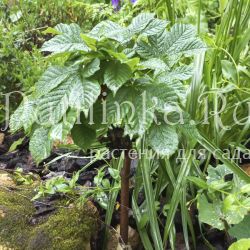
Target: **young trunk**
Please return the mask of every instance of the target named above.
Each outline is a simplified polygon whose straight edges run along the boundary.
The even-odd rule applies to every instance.
[[[124,164],[123,168],[121,172],[121,199],[120,218],[120,231],[121,237],[125,245],[127,245],[128,241],[128,222],[129,202],[129,182],[130,168],[131,160],[129,156],[129,150],[125,150],[124,159]]]

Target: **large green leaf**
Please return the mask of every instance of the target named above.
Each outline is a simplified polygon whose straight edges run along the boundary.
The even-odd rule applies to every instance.
[[[224,228],[224,224],[222,220],[221,221],[222,216],[221,207],[222,205],[220,201],[216,201],[213,203],[209,203],[205,195],[201,194],[203,195],[198,196],[198,202],[199,216],[199,220],[204,223],[208,224],[220,230],[223,230]]]
[[[174,127],[166,124],[157,125],[155,124],[153,125],[152,125],[149,131],[148,142],[151,147],[155,150],[155,152],[159,154],[159,155],[168,156],[172,155],[177,149],[178,147],[178,135]]]
[[[222,181],[223,183],[224,181],[224,177],[229,174],[234,173],[231,170],[224,165],[219,165],[215,167],[209,166],[207,170],[208,174],[207,179],[207,183],[209,184]]]
[[[33,157],[37,163],[41,162],[41,161],[49,156],[52,148],[52,143],[50,139],[49,138],[49,129],[43,128],[42,127],[35,130],[30,140],[29,149],[30,150]]]
[[[51,52],[56,53],[68,52],[81,51],[87,52],[91,50],[90,49],[85,43],[82,39],[80,35],[80,29],[75,25],[58,25],[57,28],[59,32],[63,32],[61,33],[63,34],[57,35],[48,41],[44,43],[44,44],[41,49],[43,51]]]
[[[87,113],[89,108],[92,106],[97,99],[100,93],[100,86],[97,82],[86,79],[81,78],[78,74],[69,76],[63,83],[46,95],[41,98],[38,103],[38,108],[39,122],[44,125],[54,125],[60,122],[61,119],[68,109],[68,106],[78,110],[81,110]]]
[[[208,224],[212,226],[221,230],[224,229],[225,225],[223,221],[226,221],[229,225],[233,224],[237,224],[241,222],[244,218],[245,215],[247,215],[248,211],[247,207],[242,206],[239,202],[238,197],[234,194],[227,195],[225,199],[222,201],[218,199],[214,199],[211,203],[209,202],[204,194],[202,194],[202,195],[198,197],[198,202],[199,218],[201,222]]]
[[[104,75],[104,83],[114,92],[112,93],[116,93],[118,89],[132,77],[132,72],[130,68],[127,64],[123,64],[117,61],[115,62],[108,62],[107,65]]]
[[[107,21],[103,21],[98,24],[92,29],[88,35],[98,40],[101,40],[101,38],[108,38],[113,39],[119,42],[123,43],[128,41],[132,38],[131,37],[128,30],[120,25],[116,23],[109,20]]]
[[[170,71],[166,71],[159,75],[157,79],[160,82],[167,82],[165,83],[171,82],[174,80],[186,80],[192,77],[193,73],[193,67],[190,65],[185,65],[178,67]]]
[[[245,217],[239,224],[235,225],[228,230],[229,234],[233,237],[237,238],[239,241],[239,239],[250,238],[250,229],[249,231],[250,225],[250,214],[249,214],[245,216]]]
[[[168,71],[169,69],[168,65],[162,60],[158,58],[152,58],[150,59],[149,59],[140,63],[141,66],[143,66],[143,68],[147,69],[151,69],[155,71],[155,74],[158,74],[162,72]]]
[[[150,13],[142,13],[133,18],[133,19],[131,23],[128,27],[131,33],[138,33],[143,31],[150,22],[151,21],[154,19],[154,14]],[[148,32],[150,32],[150,29],[148,29]],[[151,31],[153,28],[152,26]],[[155,24],[154,26],[156,26]]]
[[[78,114],[77,110],[73,109],[71,109],[67,112],[66,117],[63,117],[63,121],[62,121],[58,124],[54,125],[51,129],[49,134],[51,139],[53,140],[57,140],[64,141],[66,137],[70,132],[74,125],[78,116]]]
[[[145,90],[147,94],[151,99],[155,105],[155,108],[159,111],[166,111],[169,107],[178,102],[178,96],[174,88],[171,87],[166,84],[162,83],[161,84],[153,83],[155,84],[150,84],[145,87]]]
[[[85,124],[75,124],[71,132],[72,137],[75,144],[79,146],[81,148],[86,150],[90,148],[91,144],[96,141],[96,131]]]
[[[24,97],[23,101],[17,109],[11,116],[10,120],[10,124],[9,124],[11,132],[15,132],[20,129],[23,128],[27,131],[36,120],[37,116],[36,115],[36,104],[34,101],[30,100],[26,97]]]
[[[38,102],[38,112],[39,122],[43,125],[53,125],[58,123],[66,112],[69,106],[68,96],[72,87],[72,83],[73,83],[72,79],[69,78],[68,80],[63,83],[58,87],[54,89],[49,93],[41,98]]]
[[[149,36],[147,41],[141,40],[137,43],[136,50],[139,55],[147,59],[156,57],[157,58],[168,58],[168,62],[171,67],[174,64],[180,59],[180,55],[183,54],[190,56],[202,50],[207,49],[205,45],[200,39],[196,37],[196,28],[191,25],[180,24],[176,24],[171,28],[170,32],[164,31],[156,34],[152,36]]]
[[[149,36],[161,33],[162,32],[166,29],[166,27],[169,22],[164,20],[157,19],[153,19],[142,32],[143,35],[147,35]]]
[[[84,111],[86,113],[88,113],[89,108],[92,106],[97,99],[100,94],[101,90],[100,91],[100,86],[97,81],[90,80],[86,79],[82,79],[81,77],[76,75],[72,81],[72,83],[69,95],[69,106],[76,109]]]
[[[151,42],[150,44],[150,39],[147,41],[141,39],[141,41],[140,39],[135,47],[136,52],[143,58],[147,59],[154,58],[159,58],[161,54],[159,50],[158,44],[154,45]]]
[[[147,36],[156,34],[163,31],[166,27],[168,23],[167,21],[154,18],[154,14],[148,13],[142,13],[135,17],[134,17],[131,23],[128,27],[124,27],[114,22],[110,21],[104,21],[98,24],[92,29],[88,35],[98,40],[102,38],[108,38],[113,39],[123,44],[131,40],[135,34],[142,34]]]
[[[181,24],[175,24],[171,29],[165,36],[165,38],[163,41],[163,51],[169,56],[176,54],[183,53],[193,54],[198,52],[196,51],[198,51],[206,49],[205,45],[200,39],[196,38],[196,27],[192,26],[193,25]]]
[[[228,249],[229,250],[249,250],[250,248],[250,238],[246,239],[248,238],[244,239],[242,239],[236,242],[231,245],[230,246]]]
[[[38,97],[45,95],[62,83],[70,74],[74,72],[72,68],[60,66],[51,66],[46,70],[35,86],[36,90],[37,96]]]
[[[187,96],[187,86],[183,85],[180,81],[176,80],[172,81],[171,81],[167,83],[168,86],[172,88],[175,92],[175,93],[179,98],[180,102],[183,104],[185,104]]]
[[[97,58],[95,58],[95,59],[86,65],[84,67],[82,71],[81,70],[81,75],[83,78],[87,78],[95,74],[95,72],[97,72],[100,68],[100,60]]]
[[[142,93],[138,93],[137,97],[133,98],[132,102],[134,109],[135,110],[132,110],[127,114],[125,128],[125,134],[127,134],[132,137],[132,136],[137,135],[142,136],[148,129],[151,125],[154,119],[154,117],[155,105],[150,97],[150,95],[147,95],[147,91]]]
[[[58,24],[53,28],[56,30],[60,33],[63,34],[63,33],[68,34],[75,34],[79,33],[80,35],[81,30],[79,26],[80,25],[78,25],[74,23],[67,25],[69,24],[65,24],[61,23],[59,24]]]

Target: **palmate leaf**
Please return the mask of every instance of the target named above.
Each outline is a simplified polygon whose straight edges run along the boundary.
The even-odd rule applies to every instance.
[[[59,32],[63,32],[62,34],[58,35],[57,35],[48,41],[44,43],[44,44],[41,49],[41,51],[45,51],[49,52],[58,53],[68,52],[81,51],[87,52],[91,50],[90,49],[85,43],[82,39],[80,35],[80,28],[77,28],[77,25],[73,24],[69,25],[60,25],[56,28]]]
[[[211,184],[211,183],[220,181],[224,182],[224,177],[229,174],[234,173],[224,165],[219,165],[215,167],[209,166],[207,170],[208,174],[207,179],[207,183]]]
[[[41,127],[37,129],[36,129],[31,137],[29,147],[29,149],[33,157],[37,163],[41,162],[41,161],[49,156],[52,148],[52,143],[50,139],[49,138],[49,129]]]
[[[204,223],[211,225],[211,226],[220,230],[223,230],[224,228],[224,224],[222,220],[221,221],[222,216],[221,207],[222,206],[221,201],[218,200],[213,203],[209,203],[205,195],[203,194],[199,196],[198,197],[198,202],[199,216],[199,220]]]
[[[171,155],[177,150],[178,146],[178,135],[175,128],[174,127],[164,123],[160,125],[155,125],[157,124],[152,125],[149,131],[148,142],[154,151],[160,155],[165,156],[169,156]]]
[[[179,98],[179,101],[183,104],[187,103],[186,102],[187,91],[187,87],[186,86],[182,84],[180,80],[167,79],[168,75],[168,73],[164,73],[162,74],[153,79],[159,84],[164,84],[171,88]],[[171,73],[171,72],[169,73],[170,75]]]
[[[128,27],[124,27],[114,22],[110,21],[104,21],[98,24],[92,29],[88,35],[100,41],[103,38],[108,38],[113,39],[123,44],[128,42],[132,39],[135,34],[152,35],[156,34],[163,31],[166,27],[168,23],[167,21],[154,18],[154,14],[148,13],[142,13],[135,17],[134,17],[131,23]]]
[[[168,65],[162,60],[158,58],[152,58],[150,59],[149,59],[140,63],[141,66],[143,66],[143,68],[147,69],[151,69],[155,71],[155,74],[158,74],[162,72],[168,71],[169,69]]]
[[[74,36],[68,35],[69,34],[64,34],[62,35],[58,35],[47,42],[45,43],[41,49],[41,51],[45,51],[49,52],[58,53],[68,52],[81,51],[87,52],[91,50],[88,47],[79,36],[75,34]]]
[[[139,40],[139,41],[135,47],[136,52],[143,58],[146,59],[157,58],[162,57],[159,55],[162,55],[160,51],[158,46],[157,45],[155,46],[151,43],[144,40]]]
[[[108,62],[107,65],[104,75],[104,83],[111,89],[113,93],[116,93],[118,89],[132,77],[132,72],[130,68],[127,64],[123,64],[118,61],[114,62]]]

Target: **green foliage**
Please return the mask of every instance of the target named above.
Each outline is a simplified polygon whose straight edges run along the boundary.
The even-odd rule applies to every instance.
[[[158,154],[163,155],[172,155],[176,150],[178,146],[178,136],[175,129],[171,126],[167,126],[163,124],[164,125],[157,126],[153,126],[150,128],[149,135],[149,144]]]
[[[228,159],[224,157],[223,149],[230,149],[233,158],[233,151],[239,148],[245,152],[249,133],[249,120],[244,124],[235,123],[234,115],[241,121],[246,121],[248,116],[249,86],[249,28],[250,6],[248,2],[243,0],[216,1],[182,0],[169,1],[139,0],[133,5],[128,1],[124,1],[119,12],[114,12],[107,7],[101,11],[96,7],[95,19],[86,18],[85,11],[81,11],[82,17],[97,25],[91,30],[93,24],[81,21],[81,17],[74,19],[67,10],[52,16],[50,26],[63,22],[77,22],[81,26],[60,24],[46,30],[46,39],[57,35],[43,45],[44,54],[54,53],[49,58],[52,65],[45,72],[11,119],[11,127],[14,132],[23,127],[32,138],[40,128],[49,132],[45,135],[46,141],[64,140],[67,134],[71,133],[75,143],[85,150],[96,146],[98,138],[106,135],[111,124],[124,128],[125,134],[136,140],[134,146],[143,142],[143,150],[152,149],[161,156],[160,160],[153,155],[149,159],[140,159],[136,174],[133,195],[133,211],[142,241],[145,249],[163,249],[169,242],[170,248],[175,249],[176,232],[174,220],[178,211],[181,215],[185,245],[187,249],[194,249],[198,237],[194,228],[189,206],[197,201],[200,222],[208,224],[215,228],[226,231],[237,238],[249,237],[240,231],[239,227],[248,225],[249,197],[249,178],[239,166],[238,159]],[[106,223],[110,224],[119,187],[113,192],[109,192],[113,185],[105,179],[102,168],[95,179],[96,189],[82,192],[82,202],[88,197],[95,197],[107,211]],[[50,153],[42,142],[39,146],[41,153],[36,154],[35,148],[33,154],[39,162]],[[159,219],[161,209],[157,214],[156,205],[159,200],[164,201],[163,213],[166,217],[166,223],[162,226]],[[60,190],[74,193],[76,188],[69,189],[68,180],[62,179],[54,181],[63,184]],[[192,149],[199,150],[203,147],[207,150],[203,159],[191,152]],[[147,199],[141,204],[137,205],[138,191],[143,191]],[[101,112],[105,105],[107,111],[106,124],[100,124],[103,119]],[[203,53],[205,49],[204,43],[197,37],[196,33],[202,36],[211,49]],[[184,125],[176,125],[179,121],[178,110],[184,115]],[[25,110],[31,110],[43,123],[37,122],[33,115],[27,116]],[[172,125],[163,123],[163,115],[170,110],[167,119]],[[85,4],[77,2],[71,10],[81,9]],[[222,93],[226,99],[227,105],[224,110],[223,101],[219,98]],[[88,122],[93,110],[95,125]],[[157,17],[149,13],[141,13],[142,10],[154,11]],[[133,103],[135,116],[131,117],[132,108],[127,102]],[[75,124],[80,114],[82,124]],[[121,169],[122,162],[121,157],[117,169]],[[183,156],[178,155],[182,149],[186,152]],[[233,172],[233,180],[226,180]],[[189,120],[195,120],[197,129]],[[160,231],[165,233],[162,241]],[[58,15],[62,20],[54,21]],[[176,104],[164,106],[166,102]],[[118,113],[116,103],[121,106]],[[193,54],[196,59],[191,63]],[[201,225],[201,231],[207,229]],[[11,18],[18,18],[18,13]],[[216,159],[214,164],[213,155]]]
[[[237,224],[241,222],[247,214],[250,209],[249,196],[248,188],[249,184],[245,184],[244,182],[238,183],[236,177],[229,181],[225,180],[226,176],[233,175],[231,171],[224,165],[219,165],[215,168],[209,165],[208,170],[207,182],[198,178],[192,177],[191,176],[189,180],[195,183],[198,187],[202,189],[203,194],[198,194],[198,200],[199,220],[212,226],[221,230],[223,229],[227,229],[228,225]]]
[[[26,131],[35,130],[31,138],[30,149],[37,162],[47,157],[53,139],[63,137],[69,132],[80,111],[87,115],[90,109],[95,103],[100,95],[103,82],[114,94],[108,93],[108,101],[111,96],[111,105],[115,108],[114,102],[122,103],[130,100],[135,108],[135,114],[129,123],[130,109],[125,109],[120,118],[121,124],[125,125],[125,133],[132,137],[144,135],[153,123],[156,109],[160,112],[164,112],[164,102],[178,101],[180,93],[172,83],[173,79],[186,80],[190,75],[191,67],[179,66],[178,62],[182,54],[189,56],[206,47],[195,35],[194,29],[190,26],[176,25],[170,31],[155,29],[155,22],[161,22],[154,18],[152,14],[142,13],[133,19],[130,25],[123,27],[110,21],[104,21],[99,24],[88,34],[81,35],[79,26],[75,24],[68,25],[64,24],[57,25],[54,29],[60,33],[44,44],[41,50],[59,54],[63,59],[66,53],[70,53],[63,66],[52,66],[46,71],[36,85],[34,91],[12,116],[11,121],[11,128],[13,132],[24,126]],[[143,43],[152,56],[153,51],[159,51],[152,57],[156,60],[162,60],[163,67],[161,73],[170,75],[169,79],[157,78],[158,84],[155,80],[157,70],[147,62],[146,67],[153,68],[146,74],[144,68],[137,64],[141,59],[142,65],[144,56],[140,59],[137,54],[130,58],[124,54],[125,50],[135,48],[139,55],[145,55],[143,48],[138,49],[143,39]],[[159,130],[159,137],[163,130],[167,133],[161,143],[169,149],[159,152],[154,136],[149,136],[150,144],[158,152],[165,155],[173,154],[178,145],[177,134],[174,139],[175,145],[171,145],[173,138],[173,129],[164,124],[158,129],[151,128],[151,134]],[[37,114],[40,125],[30,117],[33,112],[29,112],[29,117],[24,111],[26,106],[30,107]],[[78,112],[71,112],[70,122],[68,122],[67,115],[71,108]],[[81,128],[73,128],[73,134],[78,135]],[[145,85],[140,83],[142,76],[146,79]],[[105,32],[101,31],[113,27],[113,31]],[[48,138],[45,143],[40,142],[40,138]],[[86,149],[90,144],[82,144],[78,138],[81,145]],[[171,59],[173,54],[178,54],[178,58]],[[180,75],[180,69],[184,69],[186,73]],[[94,131],[86,134],[91,135],[95,135]],[[57,130],[61,136],[55,136]],[[113,124],[118,121],[111,119]],[[70,59],[79,54],[76,59]],[[123,40],[131,42],[125,44]],[[83,142],[89,141],[83,138]],[[36,128],[37,124],[42,127]],[[151,101],[156,98],[156,102]],[[145,103],[147,106],[145,111]],[[66,122],[64,118],[66,114]]]
[[[250,238],[250,234],[249,230],[250,224],[250,216],[249,214],[244,217],[244,218],[239,224],[235,225],[228,230],[229,234],[233,237],[237,238],[237,240]]]
[[[37,190],[37,194],[31,200],[36,200],[42,197],[45,197],[49,195],[58,194],[67,194],[67,196],[73,198],[77,197],[77,204],[84,204],[88,198],[92,198],[97,202],[105,209],[107,209],[109,200],[107,198],[112,196],[114,192],[117,192],[120,188],[120,172],[116,169],[112,168],[108,168],[105,166],[99,169],[97,174],[94,179],[94,187],[89,187],[91,188],[81,186],[77,182],[82,171],[82,170],[75,173],[70,180],[62,176],[54,177],[50,179],[44,183],[41,183]],[[105,171],[107,168],[112,178],[112,184],[109,179],[105,178]]]
[[[229,248],[229,250],[248,250],[250,246],[250,239],[242,239],[232,244]]]
[[[122,64],[119,62],[111,62],[107,64],[107,65],[104,76],[104,81],[109,88],[110,89],[112,90],[115,95],[117,91],[124,83],[125,83],[129,80],[130,80],[132,76],[132,72],[130,68],[127,64]]]
[[[52,144],[50,140],[49,139],[49,130],[41,127],[35,130],[30,141],[30,146],[29,148],[36,161],[39,162],[45,158],[47,158],[49,155],[52,148]]]

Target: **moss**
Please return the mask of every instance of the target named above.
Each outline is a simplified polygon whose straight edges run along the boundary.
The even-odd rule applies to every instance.
[[[97,224],[95,217],[97,216],[94,209],[87,204],[86,204],[81,209],[74,206],[67,207],[65,202],[60,201],[60,205],[65,205],[65,207],[58,208],[55,213],[45,218],[37,225],[33,225],[30,223],[35,210],[32,202],[24,197],[33,197],[32,191],[18,192],[9,191],[0,188],[0,210],[4,216],[0,216],[0,245],[12,248],[18,250],[66,250],[71,249],[78,250],[89,249],[89,245],[91,234],[96,231]]]
[[[0,219],[0,245],[4,245],[13,248],[17,249],[21,249],[26,243],[26,241],[31,231],[31,227],[27,226],[31,217],[35,210],[32,204],[26,197],[30,192],[24,191],[16,193],[12,191],[5,190],[0,188],[0,209],[3,215]]]
[[[78,250],[88,249],[89,244],[91,235],[96,229],[96,223],[92,213],[91,217],[89,214],[93,212],[88,211],[88,208],[84,209],[82,208],[80,209],[75,207],[73,208],[63,208],[59,210],[56,214],[50,217],[46,222],[39,226],[34,230],[26,250],[66,250],[71,249]]]

